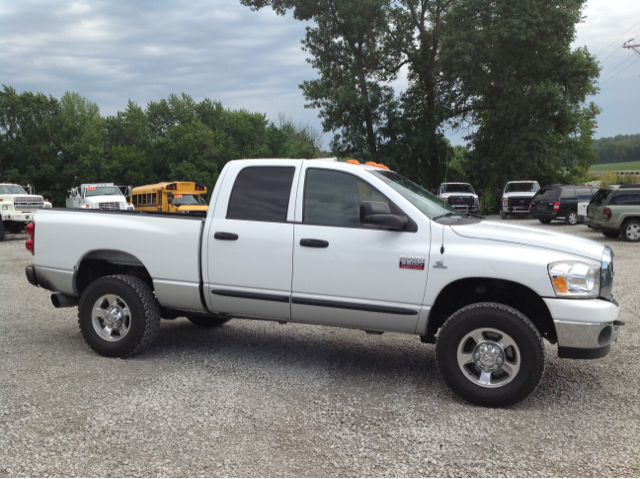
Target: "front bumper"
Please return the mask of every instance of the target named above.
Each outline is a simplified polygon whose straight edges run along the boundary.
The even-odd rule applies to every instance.
[[[573,299],[543,298],[554,321],[558,342],[558,355],[563,358],[582,359],[593,359],[606,356],[610,351],[612,345],[617,339],[620,327],[625,324],[618,320],[620,309],[618,303],[613,300],[609,301],[601,299]]]
[[[2,212],[1,215],[2,221],[22,222],[27,223],[33,220],[34,216],[35,216],[35,212],[19,212],[21,213],[13,212]]]

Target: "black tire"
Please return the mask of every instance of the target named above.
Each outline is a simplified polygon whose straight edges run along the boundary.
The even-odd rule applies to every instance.
[[[610,238],[615,238],[620,236],[620,232],[614,231],[602,231],[602,233],[605,237]]]
[[[201,328],[211,328],[218,327],[230,321],[230,318],[200,315],[194,315],[190,316],[186,316],[188,320],[195,325]]]
[[[90,284],[84,292],[80,300],[78,310],[78,320],[81,332],[88,345],[98,354],[109,357],[127,357],[138,353],[146,348],[153,342],[159,330],[161,317],[159,304],[151,287],[141,279],[131,275],[114,275],[101,278]],[[104,338],[106,328],[98,332],[99,326],[94,327],[95,322],[106,326],[106,315],[101,319],[92,317],[99,300],[103,300],[103,311],[107,311],[112,307],[120,307],[121,316],[128,318],[120,329],[116,328],[111,330],[119,333],[112,336],[110,340]],[[104,297],[108,296],[120,299],[120,304],[113,304]],[[125,328],[126,323],[126,332],[121,333]],[[122,313],[126,309],[127,314]]]
[[[621,230],[621,235],[624,240],[631,242],[640,242],[640,219],[627,219],[623,224]]]
[[[501,219],[505,220],[506,218],[507,220],[508,215],[505,211],[501,209],[500,214],[501,215]]]
[[[539,222],[543,224],[549,224],[551,223],[551,219],[545,218],[539,218]]]
[[[502,304],[486,302],[469,305],[454,313],[446,322],[438,334],[436,348],[436,358],[439,371],[446,384],[461,398],[476,405],[487,407],[505,407],[518,403],[530,395],[537,387],[543,377],[545,361],[544,348],[541,335],[533,324],[517,310]],[[503,362],[508,364],[488,374],[490,385],[479,385],[481,370],[475,365],[478,360],[484,365],[485,352],[481,348],[492,347],[500,341],[507,345],[513,342],[515,346],[500,347]],[[468,338],[480,330],[484,339],[476,342]],[[469,358],[465,366],[459,365],[465,358]],[[516,371],[511,375],[507,374],[507,370]],[[494,338],[484,336],[490,333]],[[473,355],[478,353],[478,359]]]
[[[574,225],[578,224],[578,216],[576,211],[569,211],[566,216],[565,219],[565,224],[570,225]]]
[[[5,230],[4,221],[3,223],[0,219],[0,242],[5,240]]]

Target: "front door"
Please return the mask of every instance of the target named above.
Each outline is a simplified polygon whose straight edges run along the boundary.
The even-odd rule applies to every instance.
[[[389,203],[392,214],[403,214],[397,207],[361,177],[344,171],[303,167],[299,183],[304,185],[304,195],[298,195],[298,202],[302,201],[301,218],[297,218],[294,230],[294,259],[291,312],[293,321],[352,327],[369,330],[382,330],[415,333],[426,285],[429,244],[429,229],[423,225],[420,229],[413,220],[407,231],[391,231],[371,228],[360,223],[360,204],[364,201],[379,201]]]

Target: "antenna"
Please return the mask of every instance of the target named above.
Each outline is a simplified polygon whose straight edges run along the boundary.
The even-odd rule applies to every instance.
[[[446,188],[448,172],[448,159],[449,149],[449,145],[447,142],[447,148],[445,160],[445,191],[446,193]],[[441,256],[444,252],[444,226],[443,224],[441,239],[441,246],[440,250]]]

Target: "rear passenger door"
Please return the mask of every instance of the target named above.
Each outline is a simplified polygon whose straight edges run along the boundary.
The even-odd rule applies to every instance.
[[[205,285],[210,309],[215,312],[232,314],[242,316],[286,320],[290,320],[290,304],[293,244],[293,220],[295,197],[295,187],[301,161],[270,161],[268,166],[263,166],[258,163],[234,163],[229,166],[222,181],[207,234],[207,276]]]
[[[578,201],[576,193],[576,188],[573,186],[562,187],[560,200],[561,206],[559,216],[565,216],[571,211],[577,211],[577,205]]]

